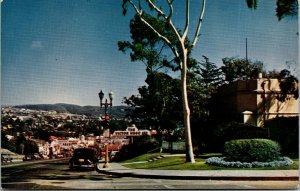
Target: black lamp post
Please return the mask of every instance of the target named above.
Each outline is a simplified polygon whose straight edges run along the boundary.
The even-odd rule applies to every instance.
[[[101,109],[103,105],[105,109],[105,119],[104,119],[108,125],[108,118],[109,120],[107,110],[108,106],[112,107],[113,93],[111,90],[109,93],[109,97],[110,101],[108,104],[107,99],[105,99],[105,103],[102,102],[104,97],[104,92],[103,94],[102,90],[98,93],[100,100],[100,109]],[[103,167],[104,168],[109,168],[110,166],[108,162],[108,146],[106,143],[105,148],[105,163]]]
[[[105,115],[107,115],[107,108],[108,106],[112,107],[113,93],[114,92],[110,91],[109,94],[110,103],[107,102],[107,99],[105,99],[105,103],[102,102],[104,97],[104,93],[102,91],[102,90],[98,93],[100,100],[100,107],[101,109],[103,105],[105,108]]]

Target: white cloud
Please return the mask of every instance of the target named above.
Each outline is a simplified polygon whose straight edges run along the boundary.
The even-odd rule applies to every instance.
[[[31,48],[34,49],[39,49],[43,47],[42,45],[42,41],[32,41],[31,44]]]

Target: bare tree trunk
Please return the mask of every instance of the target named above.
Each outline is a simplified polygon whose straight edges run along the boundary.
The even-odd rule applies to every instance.
[[[183,105],[184,123],[185,140],[186,152],[186,162],[195,163],[194,155],[193,153],[192,138],[191,134],[190,117],[190,111],[188,103],[187,86],[187,51],[184,47],[183,50],[183,59],[181,75],[182,91],[182,101]]]
[[[126,6],[125,6],[128,2],[132,6],[137,15],[139,16],[143,23],[147,25],[157,36],[169,46],[175,57],[180,60],[181,75],[182,91],[182,99],[184,119],[184,124],[186,148],[186,162],[195,163],[193,151],[191,131],[190,120],[190,111],[188,103],[187,88],[187,58],[188,60],[187,53],[187,48],[185,45],[185,41],[187,37],[189,27],[190,13],[189,15],[190,9],[190,0],[186,0],[186,21],[182,37],[179,32],[174,25],[171,19],[173,15],[173,0],[166,0],[169,8],[169,13],[167,16],[161,8],[157,6],[153,0],[145,0],[148,4],[150,8],[156,11],[159,15],[163,17],[166,23],[170,26],[174,33],[176,37],[181,43],[181,49],[183,55],[181,59],[180,53],[176,48],[176,42],[173,42],[165,36],[163,35],[142,17],[143,11],[140,3],[137,7],[133,0],[123,0],[123,11],[126,13]],[[202,6],[199,18],[198,23],[190,49],[192,49],[196,44],[199,36],[206,5],[206,0],[202,0]]]

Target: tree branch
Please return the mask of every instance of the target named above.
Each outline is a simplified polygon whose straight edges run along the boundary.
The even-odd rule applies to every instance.
[[[162,35],[148,22],[142,17],[143,11],[138,9],[135,5],[131,0],[127,1],[131,4],[135,11],[138,15],[142,22],[148,26],[157,36],[163,40],[169,45],[171,45],[171,44],[170,40],[166,38],[166,37]]]
[[[139,17],[143,23],[147,26],[160,38],[169,46],[175,56],[179,58],[179,54],[176,49],[172,44],[172,43],[168,38],[161,34],[148,22],[142,17],[143,11],[138,9],[132,1],[132,0],[127,1],[130,3]],[[163,12],[158,8],[155,6],[151,0],[145,0],[150,3],[156,11],[161,11],[162,15],[166,20],[173,30],[177,36],[177,37],[180,41],[181,38],[178,32],[175,27],[171,21],[172,20],[167,20],[167,18]]]
[[[152,1],[153,0],[146,0],[151,8],[152,8],[160,15],[166,19],[167,18],[164,12],[155,5]]]
[[[170,40],[166,37],[161,34],[149,23],[143,18],[142,18],[141,14],[140,17],[141,21],[149,27],[156,35],[164,41],[166,42],[166,44],[170,45],[168,46],[172,45]]]
[[[169,16],[168,14],[167,20],[170,20],[173,15],[174,10],[173,12],[173,5],[172,7],[173,0],[167,0],[168,5],[170,10],[169,11]]]
[[[161,34],[148,22],[142,17],[143,11],[138,9],[132,1],[133,0],[129,0],[127,1],[131,4],[135,11],[138,15],[142,22],[146,25],[160,38],[169,46],[175,56],[176,57],[180,59],[181,59],[179,54],[174,46],[173,46],[171,41],[166,37]],[[166,16],[164,12],[155,5],[152,1],[153,0],[145,0],[150,4],[148,5],[152,8],[159,14],[164,18],[169,25],[179,41],[182,41],[182,38],[172,22],[171,17],[169,18]],[[170,3],[169,7],[172,7],[172,4],[173,0],[168,0]],[[182,68],[182,64],[180,62],[180,68]]]
[[[157,55],[157,59],[161,54],[162,52],[165,47],[165,43],[164,43],[159,51]]]
[[[185,39],[188,33],[189,23],[189,16],[190,2],[189,0],[186,0],[186,21],[183,34],[182,39]]]
[[[190,48],[193,48],[197,42],[200,32],[202,23],[202,20],[204,15],[206,3],[206,0],[203,0],[202,5],[201,13],[199,18],[196,32],[194,36],[194,39],[192,43],[192,47]]]
[[[181,42],[182,37],[181,37],[173,23],[172,24],[171,18],[170,16],[173,16],[171,15],[168,16],[170,17],[165,16],[167,15],[153,3],[152,0],[146,0],[149,4],[151,8],[152,8],[159,14],[163,17],[170,26],[173,31],[177,37],[179,41],[180,40]],[[173,0],[170,1],[170,0],[167,1],[170,2],[169,8],[170,6],[172,9],[172,4]]]
[[[131,4],[137,14],[141,17],[142,13],[142,10],[139,10],[131,0],[127,1]]]

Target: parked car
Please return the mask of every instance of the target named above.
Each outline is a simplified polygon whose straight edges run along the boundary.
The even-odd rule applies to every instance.
[[[97,162],[99,162],[99,158],[95,149],[89,148],[77,148],[79,149],[75,149],[72,157],[69,161],[69,168],[71,169],[84,167],[85,168],[93,168],[93,170],[96,166]]]

